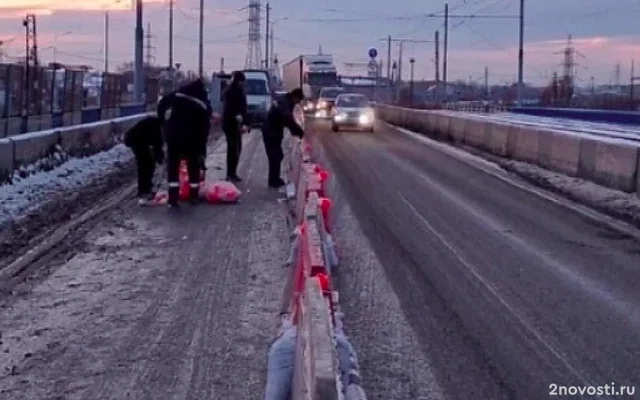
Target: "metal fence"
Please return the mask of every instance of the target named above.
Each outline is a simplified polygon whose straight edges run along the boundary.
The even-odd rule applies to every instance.
[[[145,84],[144,103],[135,103],[133,96],[132,74],[97,73],[66,69],[36,68],[26,69],[24,65],[8,64],[0,64],[0,138],[35,131],[83,123],[89,123],[106,119],[132,115],[153,109],[159,97],[175,86],[169,79],[147,78]]]

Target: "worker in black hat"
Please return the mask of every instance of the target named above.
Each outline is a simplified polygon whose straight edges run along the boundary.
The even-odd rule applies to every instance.
[[[223,100],[222,127],[227,143],[227,180],[234,182],[241,182],[242,180],[237,174],[237,169],[242,149],[242,135],[243,131],[247,130],[249,125],[248,109],[246,95],[244,88],[245,76],[241,71],[237,71],[232,74],[232,79],[229,86],[225,90],[223,94]]]
[[[270,109],[265,122],[262,127],[263,139],[268,159],[269,170],[268,175],[268,186],[274,188],[279,188],[286,185],[280,175],[281,164],[283,157],[282,143],[284,136],[284,127],[288,128],[291,134],[300,138],[304,137],[304,132],[302,128],[296,121],[293,114],[294,107],[301,103],[304,99],[303,91],[298,88],[287,93],[281,101],[276,104]]]

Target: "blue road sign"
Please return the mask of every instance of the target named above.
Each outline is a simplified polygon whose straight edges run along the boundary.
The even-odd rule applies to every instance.
[[[371,48],[368,53],[368,54],[370,57],[371,58],[376,58],[378,54],[377,50],[375,48]]]

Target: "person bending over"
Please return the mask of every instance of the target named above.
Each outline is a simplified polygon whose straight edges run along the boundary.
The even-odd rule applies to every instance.
[[[292,135],[302,138],[304,135],[304,131],[296,121],[293,114],[294,107],[305,99],[302,90],[298,88],[288,92],[284,98],[270,109],[265,122],[262,127],[263,139],[268,160],[268,186],[274,188],[280,188],[286,184],[280,175],[283,154],[282,143],[284,136],[284,127],[288,128]]]
[[[155,116],[150,116],[141,120],[125,133],[125,137],[124,142],[127,147],[131,148],[134,154],[137,168],[137,175],[139,204],[144,205],[153,200],[155,196],[153,185],[153,179],[156,163],[159,165],[163,163],[165,157],[163,149],[162,124],[159,118]]]
[[[167,145],[167,172],[169,189],[168,194],[168,203],[170,207],[178,206],[179,190],[179,168],[181,160],[186,160],[189,178],[191,203],[195,204],[199,201],[200,181],[201,170],[203,166],[209,132],[212,109],[205,86],[202,80],[199,79],[181,87],[176,91],[162,98],[158,104],[157,113],[161,121],[165,122],[165,138]]]

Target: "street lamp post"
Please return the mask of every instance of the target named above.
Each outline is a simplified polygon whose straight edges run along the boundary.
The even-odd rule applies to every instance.
[[[72,33],[71,31],[67,31],[65,32],[64,32],[55,36],[54,35],[53,44],[53,63],[56,64],[57,64],[57,40],[62,37],[68,35]]]
[[[414,102],[414,72],[415,58],[412,57],[410,60],[410,105],[413,106]]]
[[[104,30],[105,28],[104,37],[104,72],[109,72],[109,43],[110,17],[108,8],[105,10],[104,21]],[[114,0],[114,5],[122,2],[124,0]]]

